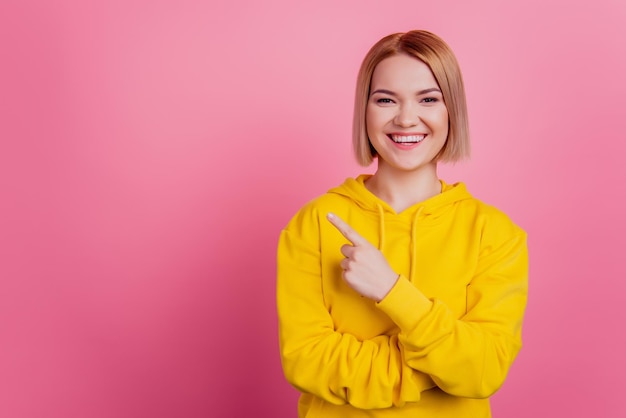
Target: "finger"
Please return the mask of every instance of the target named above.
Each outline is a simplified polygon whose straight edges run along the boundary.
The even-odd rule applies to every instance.
[[[354,253],[355,249],[354,245],[346,244],[340,248],[340,252],[343,253],[341,254],[348,258],[351,258]]]
[[[355,231],[352,227],[336,215],[332,213],[328,213],[327,218],[342,234],[346,238],[355,246],[365,245],[369,245],[369,242]]]
[[[340,262],[340,266],[344,271],[348,270],[349,266],[350,259],[345,258]]]

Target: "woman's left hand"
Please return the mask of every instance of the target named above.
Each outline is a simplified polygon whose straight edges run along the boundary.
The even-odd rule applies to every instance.
[[[377,302],[381,301],[389,292],[395,284],[399,275],[393,271],[383,254],[374,246],[359,234],[349,225],[335,214],[329,213],[327,218],[342,234],[352,245],[346,244],[341,247],[341,251],[345,258],[340,262],[343,270],[343,278],[356,292]]]

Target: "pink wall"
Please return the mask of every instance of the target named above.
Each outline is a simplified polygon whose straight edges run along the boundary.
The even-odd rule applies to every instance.
[[[621,0],[569,1],[324,1],[157,1],[62,2],[4,0],[0,8],[0,386],[0,418],[59,417],[195,417],[294,416],[297,393],[283,380],[278,354],[274,292],[275,246],[279,230],[304,202],[361,170],[352,162],[349,143],[354,81],[360,60],[373,41],[391,32],[423,27],[441,35],[453,46],[463,67],[468,91],[474,144],[473,161],[441,170],[448,181],[464,180],[477,196],[504,209],[528,231],[531,255],[531,289],[524,348],[503,389],[493,399],[497,417],[626,417],[623,397],[625,366],[625,190],[626,4]]]

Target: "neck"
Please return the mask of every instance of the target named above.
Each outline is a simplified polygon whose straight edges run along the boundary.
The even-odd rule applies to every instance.
[[[436,195],[441,193],[441,184],[437,175],[437,167],[435,162],[413,171],[406,171],[394,169],[379,163],[378,168],[374,175],[367,180],[365,184],[369,191],[387,203],[398,213],[413,205],[426,200]]]

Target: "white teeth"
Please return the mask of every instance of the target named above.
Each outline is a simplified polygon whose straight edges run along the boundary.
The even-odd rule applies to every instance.
[[[425,137],[425,135],[411,135],[407,136],[401,135],[391,135],[392,140],[397,143],[418,143],[422,141]]]

